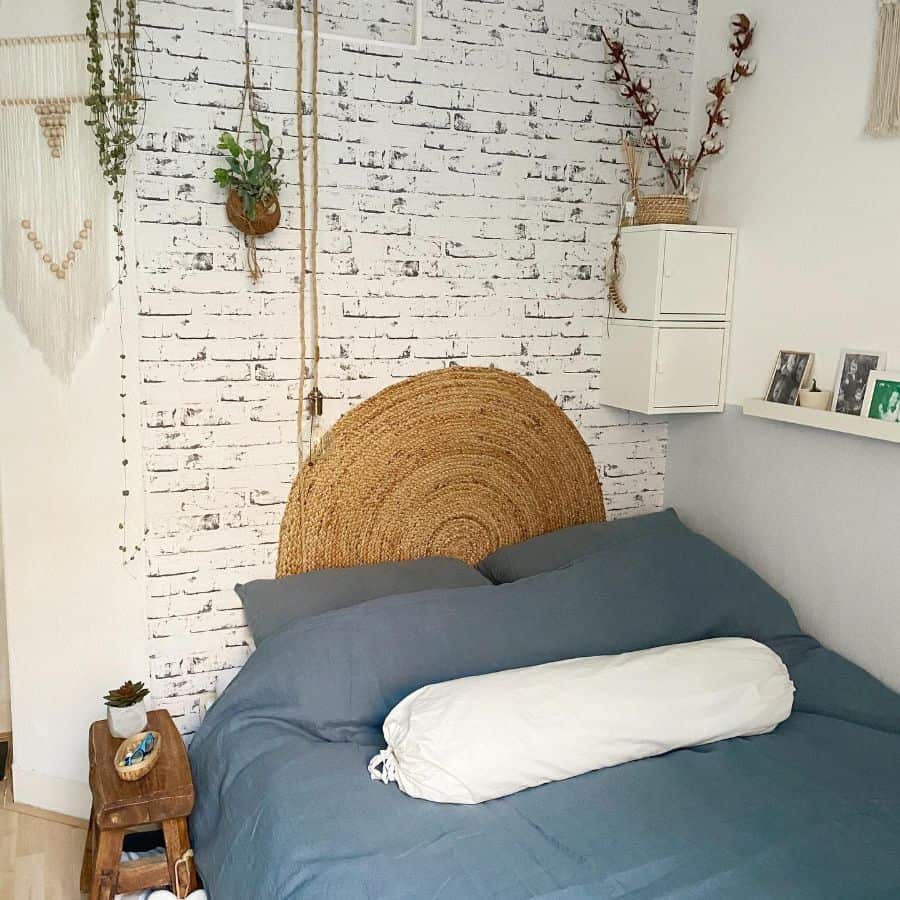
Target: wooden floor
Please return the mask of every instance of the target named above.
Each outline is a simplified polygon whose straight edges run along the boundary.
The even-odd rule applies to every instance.
[[[82,896],[79,891],[79,876],[85,836],[85,828],[54,819],[51,814],[41,814],[34,811],[23,811],[12,803],[10,776],[8,772],[6,778],[0,782],[0,900],[81,900]]]

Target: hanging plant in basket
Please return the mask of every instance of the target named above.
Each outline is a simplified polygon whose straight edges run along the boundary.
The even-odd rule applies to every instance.
[[[220,135],[219,148],[229,154],[226,161],[227,165],[216,169],[214,174],[215,182],[229,191],[225,208],[230,222],[244,234],[257,236],[267,234],[276,228],[280,221],[280,207],[278,196],[282,183],[277,171],[283,157],[283,148],[278,148],[277,154],[273,156],[273,140],[269,137],[269,128],[254,117],[253,122],[254,135],[250,146],[241,146],[236,138],[228,132]]]
[[[255,259],[255,238],[273,231],[280,222],[281,211],[278,196],[282,183],[277,171],[283,157],[283,148],[275,148],[267,126],[253,116],[251,140],[248,145],[242,146],[237,138],[228,132],[220,135],[219,148],[226,153],[226,165],[215,170],[214,181],[227,190],[226,213],[230,222],[247,237],[249,269],[254,281],[262,274]]]
[[[226,165],[215,169],[214,178],[216,183],[227,190],[226,213],[230,222],[245,235],[248,263],[251,277],[255,282],[261,275],[256,256],[256,237],[273,231],[279,225],[281,212],[278,197],[283,181],[276,173],[285,153],[282,147],[275,148],[269,129],[256,115],[257,105],[252,83],[252,71],[248,31],[245,27],[244,46],[244,83],[239,123],[236,136],[226,132],[221,134],[218,146],[226,154]],[[248,143],[241,145],[241,130],[245,109],[250,113],[251,129]]]

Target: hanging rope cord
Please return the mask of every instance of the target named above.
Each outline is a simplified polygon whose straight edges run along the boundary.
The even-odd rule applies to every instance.
[[[303,20],[302,2],[295,2],[297,30],[297,74],[296,111],[298,127],[298,178],[300,198],[300,252],[299,305],[300,359],[297,426],[298,450],[301,464],[304,458],[303,423],[306,400],[310,400],[310,419],[309,450],[311,456],[317,417],[320,413],[321,395],[318,387],[320,354],[317,270],[319,203],[319,119],[318,94],[319,14],[317,0],[312,4],[312,24],[311,108],[312,122],[311,147],[311,216],[307,216],[307,187],[305,165],[305,138],[303,125],[304,57]],[[306,276],[310,278],[311,333],[313,346],[310,373],[311,392],[306,396],[306,365],[308,357],[306,310]],[[308,223],[310,227],[309,240],[307,236]]]
[[[259,147],[259,135],[256,125],[256,99],[252,81],[252,68],[249,39],[249,27],[245,22],[244,49],[244,83],[241,107],[237,132],[238,141],[242,132],[245,109],[249,114],[251,123],[250,127],[251,139],[255,147]],[[251,279],[255,282],[261,277],[262,273],[258,264],[256,249],[256,236],[251,234],[245,234],[244,239],[247,252],[247,261]]]

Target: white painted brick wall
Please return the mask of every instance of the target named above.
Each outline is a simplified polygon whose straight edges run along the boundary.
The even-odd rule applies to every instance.
[[[369,39],[410,44],[414,42],[417,0],[317,0],[318,4],[321,32],[352,36]],[[293,28],[296,14],[293,0],[242,0],[246,19],[251,23]],[[311,12],[314,0],[303,0],[304,28],[312,29]]]
[[[427,0],[422,48],[403,50],[328,39],[321,47],[321,380],[328,422],[394,380],[450,363],[493,364],[528,376],[557,399],[578,425],[595,455],[612,516],[654,509],[663,502],[666,425],[600,406],[597,366],[604,342],[603,262],[622,189],[618,142],[632,115],[604,82],[599,24],[624,30],[638,65],[652,70],[666,109],[663,125],[676,136],[685,129],[696,0]],[[214,687],[218,673],[242,665],[250,650],[234,582],[273,574],[279,519],[296,466],[295,431],[298,320],[296,286],[298,254],[293,42],[290,36],[254,33],[255,79],[267,122],[286,148],[283,227],[258,242],[265,278],[254,287],[246,274],[240,241],[225,219],[222,192],[211,182],[218,128],[235,129],[242,82],[242,35],[235,27],[231,0],[141,0],[146,30],[147,121],[137,156],[137,246],[146,460],[149,644],[155,698],[173,711],[185,733],[197,727],[197,695]]]

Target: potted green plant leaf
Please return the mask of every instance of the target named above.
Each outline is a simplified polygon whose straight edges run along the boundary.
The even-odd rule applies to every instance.
[[[109,730],[113,737],[126,738],[144,730],[147,723],[147,718],[144,700],[150,692],[141,681],[135,682],[128,680],[118,688],[110,691],[104,697],[107,707],[107,717]]]
[[[226,165],[215,169],[214,176],[215,182],[229,191],[226,208],[229,221],[245,234],[252,236],[263,235],[275,229],[280,221],[280,206],[277,196],[283,183],[277,172],[284,153],[283,148],[275,148],[267,126],[253,117],[253,138],[247,146],[240,145],[237,137],[227,132],[221,134],[218,146],[226,155]]]

